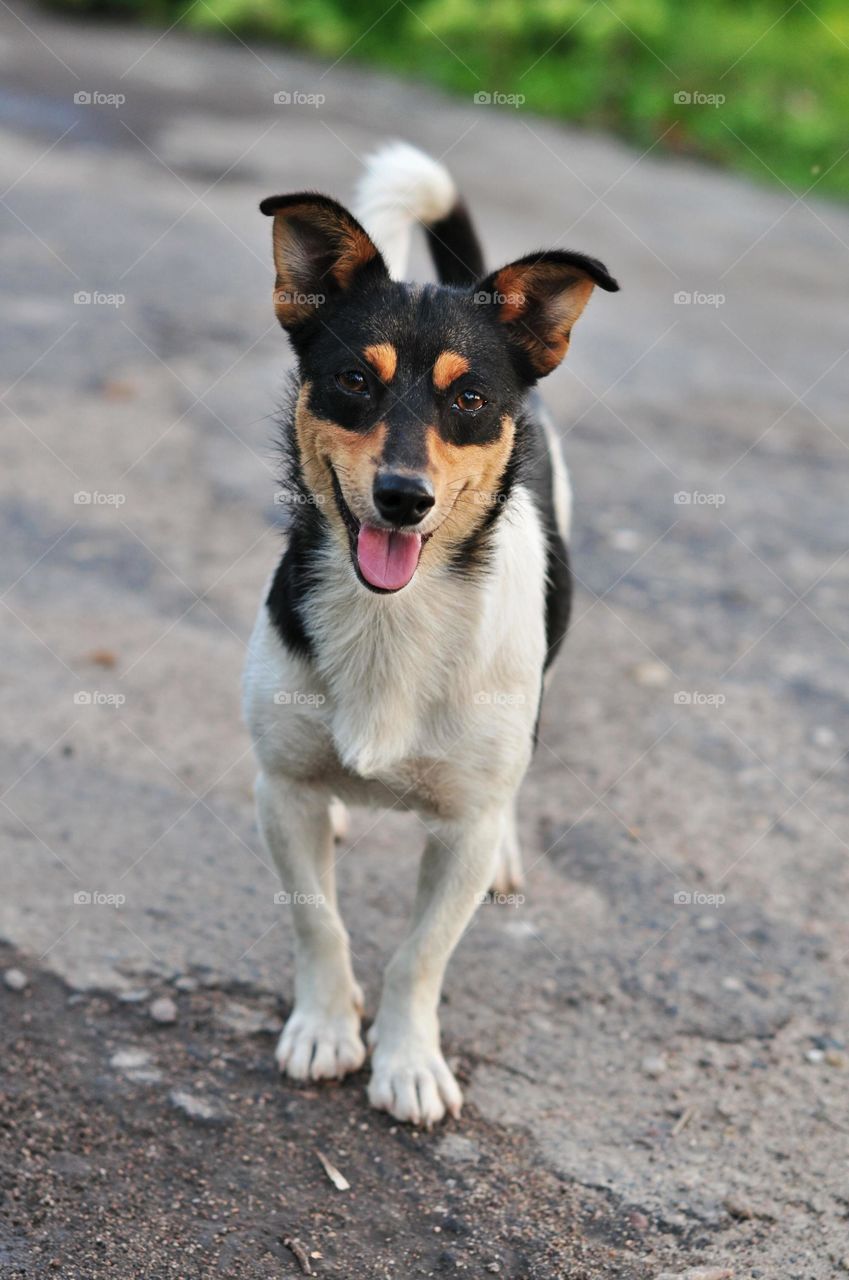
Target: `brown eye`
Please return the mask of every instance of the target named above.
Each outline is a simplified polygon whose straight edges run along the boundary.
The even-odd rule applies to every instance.
[[[337,385],[344,391],[350,394],[359,395],[368,395],[368,385],[365,377],[359,370],[351,369],[336,374],[335,379]]]
[[[472,390],[467,390],[460,392],[453,403],[453,407],[467,413],[475,413],[484,407],[487,403],[484,397],[476,391]]]

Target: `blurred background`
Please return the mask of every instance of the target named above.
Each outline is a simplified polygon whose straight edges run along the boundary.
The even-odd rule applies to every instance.
[[[231,1242],[227,1274],[267,1276],[261,1257],[296,1266],[279,1236],[310,1232],[327,1269],[385,1276],[412,1248],[425,1270],[500,1266],[504,1274],[647,1277],[702,1264],[726,1273],[832,1279],[845,1258],[847,1092],[847,710],[849,275],[848,11],[837,4],[493,3],[225,2],[29,5],[0,3],[2,289],[2,752],[0,932],[14,976],[0,990],[20,1080],[44,1070],[36,1109],[59,1127],[39,1144],[25,1200],[61,1146],[87,1160],[75,1114],[121,1119],[97,1156],[117,1197],[160,1227],[155,1255],[129,1226],[117,1246],[127,1276],[212,1246],[167,1190],[168,1171],[183,1154],[224,1181],[234,1151],[256,1204],[279,1207]],[[243,652],[284,527],[274,421],[290,353],[272,315],[270,232],[256,205],[268,193],[313,188],[349,201],[365,155],[386,138],[403,137],[445,160],[471,207],[492,267],[540,247],[564,246],[600,257],[623,287],[591,301],[564,366],[545,382],[575,486],[575,621],[544,707],[539,745],[519,806],[529,883],[520,906],[480,910],[449,971],[442,1027],[470,1103],[460,1129],[413,1142],[366,1111],[362,1076],[310,1099],[273,1077],[271,1029],[291,1000],[291,930],[253,820],[251,755],[238,704]],[[424,833],[414,817],[359,813],[339,854],[340,895],[370,1016],[387,954],[403,931]],[[309,1147],[312,1124],[328,1125],[318,1146],[333,1153],[344,1130],[367,1212],[324,1218],[328,1184]],[[229,1127],[187,1130],[168,1099],[177,1084],[230,1111]],[[99,1246],[58,1172],[38,1238],[46,1251],[63,1238],[56,1204],[66,1204],[97,1258]],[[514,1218],[481,1239],[475,1195],[493,1212],[525,1188]],[[300,1216],[280,1221],[281,1151]],[[134,1182],[118,1164],[125,1139],[154,1182]],[[413,276],[431,278],[422,244],[415,245]],[[267,1142],[266,1174],[246,1159]],[[164,1132],[158,1166],[143,1153]]]
[[[275,41],[313,53],[331,63],[339,57],[383,67],[463,95],[483,87],[520,97],[527,110],[615,132],[640,147],[650,144],[745,171],[760,180],[783,182],[801,191],[817,180],[823,194],[848,195],[849,177],[837,160],[846,143],[845,122],[849,113],[849,12],[839,0],[763,0],[743,6],[724,0],[696,0],[683,11],[673,0],[500,0],[360,1],[352,6],[339,0],[98,0],[55,0],[55,9],[93,19],[106,17],[164,27],[175,21],[185,30]]]

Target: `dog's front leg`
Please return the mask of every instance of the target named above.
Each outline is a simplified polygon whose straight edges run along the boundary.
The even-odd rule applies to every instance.
[[[375,1051],[368,1099],[400,1120],[431,1125],[442,1118],[447,1110],[456,1117],[462,1104],[462,1094],[443,1057],[440,1046],[438,1004],[446,965],[483,892],[489,887],[503,825],[502,814],[478,814],[466,821],[429,823],[430,834],[421,862],[414,912],[409,933],[387,967],[379,1011],[368,1037]]]
[[[280,1068],[296,1079],[337,1078],[360,1067],[366,1055],[359,1031],[363,996],[353,977],[347,934],[336,906],[333,839],[329,792],[279,775],[260,774],[256,787],[258,821],[265,841],[276,864],[292,913],[295,935],[295,1004],[278,1043],[276,1055]]]

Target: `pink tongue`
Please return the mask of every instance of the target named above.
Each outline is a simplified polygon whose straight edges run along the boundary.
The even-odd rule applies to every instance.
[[[363,524],[359,531],[357,545],[357,559],[360,572],[370,585],[386,590],[397,590],[404,586],[412,579],[418,564],[422,541],[421,534],[391,531]]]

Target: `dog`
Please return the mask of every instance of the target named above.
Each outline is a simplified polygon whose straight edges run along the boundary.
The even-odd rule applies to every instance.
[[[573,328],[595,287],[614,292],[618,285],[599,260],[559,249],[530,254],[488,274],[467,208],[445,168],[412,146],[398,142],[374,155],[360,184],[355,215],[327,196],[307,192],[266,198],[259,209],[273,219],[274,307],[297,358],[297,373],[282,421],[290,516],[284,553],[267,589],[249,646],[243,706],[260,768],[255,790],[259,828],[292,908],[295,944],[294,1005],[275,1051],[279,1068],[297,1081],[339,1078],[362,1067],[366,1053],[360,1030],[363,1005],[334,888],[334,838],[344,803],[415,810],[428,830],[409,931],[386,968],[380,1004],[369,1033],[372,1058],[369,1101],[397,1119],[428,1127],[461,1109],[462,1093],[442,1054],[437,1014],[448,958],[489,887],[507,892],[522,882],[514,803],[532,753],[545,673],[563,641],[570,610],[569,534],[571,491],[552,425],[534,387],[565,357]],[[403,281],[413,225],[423,226],[440,283],[420,285]]]

